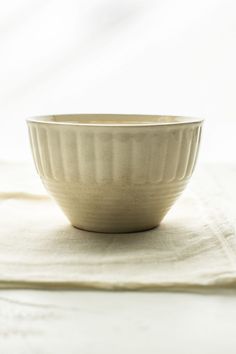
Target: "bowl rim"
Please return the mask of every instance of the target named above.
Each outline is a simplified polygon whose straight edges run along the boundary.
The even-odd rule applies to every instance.
[[[163,127],[168,126],[196,124],[200,124],[204,122],[204,118],[191,117],[187,116],[162,114],[135,114],[113,113],[64,113],[60,114],[50,114],[46,115],[32,116],[26,119],[27,124],[32,124],[30,123],[47,125],[66,126],[72,126],[111,127],[147,127],[154,126]],[[156,117],[157,118],[172,118],[179,119],[179,121],[161,122],[146,122],[124,123],[95,123],[87,122],[89,123],[74,121],[54,121],[48,119],[63,117],[63,116],[68,118],[77,116],[101,118],[102,117],[127,117],[125,118],[133,117],[142,118],[140,117],[152,118]]]

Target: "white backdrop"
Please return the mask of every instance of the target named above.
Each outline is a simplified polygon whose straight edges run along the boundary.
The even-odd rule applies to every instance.
[[[32,115],[55,113],[77,113],[81,112],[96,113],[142,113],[202,116],[207,119],[201,154],[201,160],[222,161],[236,161],[235,117],[236,119],[236,0],[74,0],[0,0],[0,159],[27,160],[31,158],[29,148],[25,118]]]

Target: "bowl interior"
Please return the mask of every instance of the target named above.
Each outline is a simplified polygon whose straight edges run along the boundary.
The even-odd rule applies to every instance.
[[[202,121],[202,120],[198,118],[194,118],[178,116],[156,115],[137,115],[115,114],[67,114],[63,115],[55,115],[35,117],[28,119],[28,122],[39,122],[52,124],[85,125],[164,125],[198,123]]]

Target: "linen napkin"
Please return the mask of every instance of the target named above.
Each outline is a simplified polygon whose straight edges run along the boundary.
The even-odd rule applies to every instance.
[[[236,197],[235,185],[236,175],[236,166],[213,165],[199,167],[186,190],[169,212],[160,226],[150,231],[130,234],[103,234],[81,231],[71,226],[56,204],[45,192],[31,165],[2,163],[0,165],[0,288],[63,288],[138,289],[156,290],[161,289],[189,289],[197,287],[234,287],[236,283],[236,246],[235,229],[236,219],[234,212]]]

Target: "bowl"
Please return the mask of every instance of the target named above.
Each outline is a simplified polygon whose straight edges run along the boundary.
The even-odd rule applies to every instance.
[[[202,119],[173,116],[149,115],[93,114],[66,114],[36,117],[27,120],[33,157],[37,171],[45,187],[59,205],[73,226],[85,230],[107,233],[118,233],[135,232],[150,229],[159,225],[190,179],[196,164],[201,136]]]

